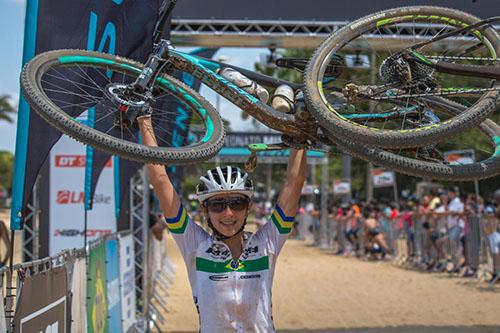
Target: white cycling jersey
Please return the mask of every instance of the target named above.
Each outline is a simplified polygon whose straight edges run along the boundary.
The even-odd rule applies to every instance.
[[[250,233],[244,233],[243,253],[238,260],[233,260],[228,246],[208,233],[190,219],[182,204],[176,217],[167,219],[167,225],[179,247],[187,267],[193,298],[199,314],[201,333],[241,332],[275,332],[272,317],[271,292],[274,270],[277,257],[288,236],[293,224],[293,217],[286,216],[277,204],[269,221],[254,234]]]

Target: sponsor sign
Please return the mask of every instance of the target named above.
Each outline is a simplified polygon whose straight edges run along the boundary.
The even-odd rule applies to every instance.
[[[120,281],[119,280],[119,265],[118,242],[116,239],[110,239],[105,242],[106,252],[106,264],[107,286],[108,321],[109,323],[109,332],[122,332],[121,323]]]
[[[462,165],[471,164],[475,162],[475,154],[474,150],[469,149],[471,150],[463,150],[449,151],[444,153],[445,161],[451,165]]]
[[[315,194],[319,193],[318,185],[312,184],[304,184],[301,194],[304,195],[308,195]]]
[[[70,332],[79,333],[86,333],[87,324],[86,315],[86,263],[85,259],[81,258],[76,260],[73,265],[73,269],[71,279],[71,328]]]
[[[84,188],[85,172],[85,146],[63,135],[50,152],[50,191],[49,226],[50,230],[49,245],[49,255],[55,254],[64,249],[83,247],[85,232]],[[87,236],[89,241],[96,238],[116,231],[116,224],[114,195],[114,177],[112,165],[112,159],[107,163],[108,167],[103,169],[97,185],[93,203],[93,209],[87,212]]]
[[[335,180],[333,186],[333,193],[337,195],[346,195],[351,193],[351,184],[350,180],[346,179],[348,180]]]
[[[101,243],[90,249],[88,266],[87,299],[87,313],[88,333],[103,333],[108,332],[108,315],[106,273],[106,251],[104,242]]]
[[[63,155],[56,155],[55,158],[55,167],[66,168],[85,168],[86,162],[86,156],[84,155],[67,155],[61,154]],[[106,162],[105,167],[112,167],[112,161],[110,158],[107,163]]]
[[[122,331],[126,333],[135,322],[135,307],[136,303],[135,290],[135,277],[134,254],[134,247],[132,235],[130,234],[125,236],[119,236],[119,254],[120,270],[121,300],[122,322]]]
[[[395,175],[394,171],[380,168],[378,169],[373,169],[372,171],[372,175],[373,183],[374,187],[386,187],[393,186],[395,183]]]
[[[26,277],[22,285],[14,318],[14,333],[40,332],[49,333],[66,333],[68,307],[67,306],[67,272],[65,267],[59,267],[46,272],[31,276]]]

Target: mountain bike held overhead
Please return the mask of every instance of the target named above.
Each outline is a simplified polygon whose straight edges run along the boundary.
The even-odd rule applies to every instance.
[[[99,149],[136,161],[170,164],[185,164],[206,160],[216,155],[223,143],[224,131],[220,115],[203,97],[170,75],[174,69],[190,74],[263,124],[283,134],[283,145],[254,145],[248,148],[254,152],[292,147],[323,150],[329,153],[343,151],[371,162],[406,174],[433,179],[460,181],[493,177],[500,173],[500,126],[487,118],[499,105],[500,89],[498,85],[500,43],[496,30],[491,26],[498,18],[482,20],[464,12],[440,7],[420,6],[391,9],[364,17],[335,32],[321,44],[310,59],[278,59],[276,65],[304,72],[304,84],[295,84],[226,64],[177,51],[161,35],[165,23],[175,4],[167,1],[162,5],[154,37],[154,50],[145,65],[121,57],[80,50],[51,51],[37,56],[25,66],[21,78],[24,94],[34,110],[53,126],[76,139]],[[175,100],[185,106],[192,115],[193,140],[182,147],[174,147],[163,138],[169,135],[175,114],[168,106],[168,100]],[[478,127],[477,136],[485,143],[478,160],[471,164],[449,163],[444,155],[449,146],[468,148],[460,139],[461,134],[474,132]],[[158,136],[159,147],[149,147],[140,143],[136,118],[143,113],[149,113]],[[369,53],[369,61],[360,66],[371,71],[347,66],[346,59],[350,52]],[[277,88],[277,98],[270,99],[264,87]],[[89,121],[83,123],[76,118],[88,112]],[[253,167],[256,155],[252,154],[248,166]],[[268,100],[281,102],[268,106]]]

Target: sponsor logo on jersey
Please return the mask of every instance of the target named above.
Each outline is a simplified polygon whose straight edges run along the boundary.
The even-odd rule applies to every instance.
[[[259,251],[258,246],[252,246],[254,247],[249,247],[245,248],[242,257],[244,259],[248,259],[246,258],[251,257],[257,255]]]
[[[211,254],[212,257],[215,258],[222,258],[224,259],[230,256],[230,252],[228,248],[226,246],[219,244],[212,244],[206,251],[206,253]]]
[[[250,274],[246,275],[242,275],[238,278],[241,279],[250,279],[259,278],[262,276],[259,274]]]
[[[218,274],[220,275],[213,275],[209,276],[209,279],[213,281],[223,281],[228,279],[228,275],[222,275]]]

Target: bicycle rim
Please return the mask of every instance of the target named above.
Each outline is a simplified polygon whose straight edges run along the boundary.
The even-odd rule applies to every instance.
[[[33,109],[54,127],[80,141],[105,151],[138,161],[161,163],[187,163],[212,157],[222,145],[223,137],[223,130],[220,118],[212,106],[194,91],[174,78],[164,75],[156,78],[153,91],[155,100],[151,117],[159,147],[141,146],[138,126],[135,121],[125,122],[124,118],[129,110],[118,111],[119,104],[109,98],[110,94],[120,94],[128,84],[134,81],[140,73],[142,65],[127,59],[95,52],[76,50],[51,51],[37,56],[23,69],[22,80],[24,92]],[[142,100],[136,100],[134,104],[141,104]]]
[[[316,118],[329,129],[332,134],[344,137],[355,134],[357,139],[365,144],[387,148],[415,147],[446,139],[451,135],[477,124],[496,108],[500,94],[499,85],[492,85],[491,79],[464,77],[441,73],[419,63],[398,63],[399,55],[411,46],[478,21],[479,19],[461,12],[437,7],[409,7],[384,11],[358,20],[331,36],[313,55],[306,71],[307,101]],[[497,55],[500,46],[496,32],[488,28],[478,28],[416,49],[419,53],[429,58],[461,63],[499,66]],[[434,110],[425,102],[423,98],[440,96],[465,105],[468,110],[458,116]],[[344,60],[340,65],[342,72],[337,78],[328,78],[324,71],[334,58],[337,62],[339,55]],[[396,102],[404,102],[404,106],[394,106]],[[424,112],[433,113],[430,117]]]

